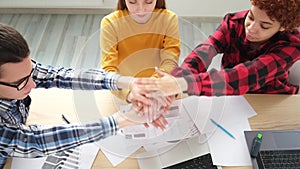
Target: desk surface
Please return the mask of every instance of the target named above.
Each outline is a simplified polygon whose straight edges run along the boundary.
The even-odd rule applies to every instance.
[[[277,95],[255,94],[248,94],[244,96],[257,113],[257,115],[249,119],[250,125],[253,130],[283,129],[300,129],[300,95]],[[39,122],[41,124],[48,124],[53,125],[58,124],[62,124],[61,115],[63,112],[71,122],[77,122],[77,115],[67,112],[75,112],[74,101],[77,102],[87,97],[88,98],[94,97],[93,99],[96,103],[101,115],[105,116],[114,112],[117,110],[117,105],[109,91],[97,91],[92,94],[79,91],[75,93],[72,91],[63,90],[57,91],[59,89],[43,90],[43,98],[47,98],[51,100],[51,105],[47,106],[46,110],[42,112],[36,112],[39,108],[32,106],[31,114],[29,115],[28,122],[29,123]],[[100,150],[93,165],[93,169],[110,169],[114,168],[111,164],[103,153]],[[120,169],[130,168],[131,169],[139,169],[137,160],[133,159],[127,159],[120,164],[115,168]],[[36,100],[35,99],[41,91],[37,90],[38,91],[33,91],[31,95],[33,99],[33,105],[45,105],[45,100],[40,99]],[[51,107],[52,103],[59,108],[58,111],[52,111],[47,107]],[[242,168],[247,169],[253,167],[222,167],[225,169],[229,169]],[[6,169],[10,169],[10,160],[5,167]],[[81,97],[81,99],[77,99],[77,95]],[[66,102],[69,99],[72,103]],[[78,107],[76,107],[76,111],[78,111]],[[68,111],[71,109],[74,111]]]

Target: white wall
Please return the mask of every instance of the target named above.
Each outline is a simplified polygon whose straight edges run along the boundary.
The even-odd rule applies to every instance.
[[[170,9],[176,13],[180,16],[200,16],[219,17],[223,17],[226,13],[238,11],[248,9],[250,8],[250,0],[166,0],[167,4],[167,8]]]
[[[180,16],[185,16],[222,17],[227,13],[247,9],[250,7],[250,0],[166,0],[167,4],[167,8],[175,12]],[[0,0],[0,8],[84,8],[97,9],[101,8],[106,9],[114,9],[116,6],[116,0]]]
[[[116,0],[0,0],[0,8],[89,8],[93,9],[102,8],[115,8],[116,4]]]

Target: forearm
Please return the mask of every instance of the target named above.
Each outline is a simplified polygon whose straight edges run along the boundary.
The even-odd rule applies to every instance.
[[[181,93],[186,93],[188,90],[188,84],[186,80],[187,79],[181,78],[176,78],[178,84],[180,89]]]
[[[132,88],[133,80],[134,82],[134,77],[128,76],[120,76],[117,81],[117,87],[120,89],[130,89]]]
[[[164,49],[161,50],[160,55],[161,62],[160,63],[159,69],[164,72],[169,73],[177,66],[178,66],[179,57],[180,53],[180,41],[176,39],[170,38],[166,38],[165,41],[166,41],[165,44]]]
[[[37,64],[36,71],[33,72],[33,78],[38,88],[53,88],[51,87],[79,90],[99,90],[103,89],[118,90],[116,83],[120,75],[112,73],[107,72],[102,69],[83,69],[75,70],[71,68],[57,68],[50,66],[44,66],[40,64]]]
[[[83,125],[64,125],[47,128],[43,129],[39,126],[35,125],[32,125],[28,127],[24,126],[19,127],[15,126],[10,127],[10,126],[1,125],[1,137],[4,139],[1,139],[0,144],[6,148],[7,156],[24,157],[28,157],[32,158],[40,156],[43,156],[72,148],[86,143],[93,142],[103,139],[111,135],[115,135],[118,128],[118,124],[116,120],[112,117],[106,117],[108,118],[103,118],[99,121],[94,123]]]
[[[166,59],[167,60],[164,60],[162,61],[160,67],[159,65],[159,70],[163,71],[161,72],[169,73],[176,67],[178,66],[178,61]]]

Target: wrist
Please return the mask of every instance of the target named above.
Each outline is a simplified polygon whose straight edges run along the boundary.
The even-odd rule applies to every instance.
[[[126,102],[130,104],[132,101],[133,97],[131,93],[132,92],[129,92],[126,98]]]
[[[183,78],[176,78],[180,89],[180,93],[187,93],[188,87],[187,81]]]
[[[126,126],[126,121],[120,114],[120,112],[116,112],[113,116],[114,116],[118,124],[118,127],[121,128]]]
[[[117,81],[117,87],[120,89],[131,89],[131,85],[134,79],[133,77],[129,76],[120,76]]]

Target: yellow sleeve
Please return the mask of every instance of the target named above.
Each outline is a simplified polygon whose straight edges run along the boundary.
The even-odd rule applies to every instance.
[[[114,29],[113,26],[113,21],[109,18],[109,14],[108,16],[104,17],[101,22],[100,33],[100,40],[101,60],[101,68],[104,69],[109,72],[118,72],[117,66],[118,64],[118,51],[116,47],[117,45],[117,34]]]
[[[169,26],[167,30],[164,42],[163,47],[160,52],[161,61],[160,64],[159,69],[164,72],[169,73],[177,66],[178,66],[178,62],[180,54],[180,38],[178,24],[178,18],[176,14],[172,14],[174,15],[169,19],[169,23],[166,23],[166,25],[170,25]]]

